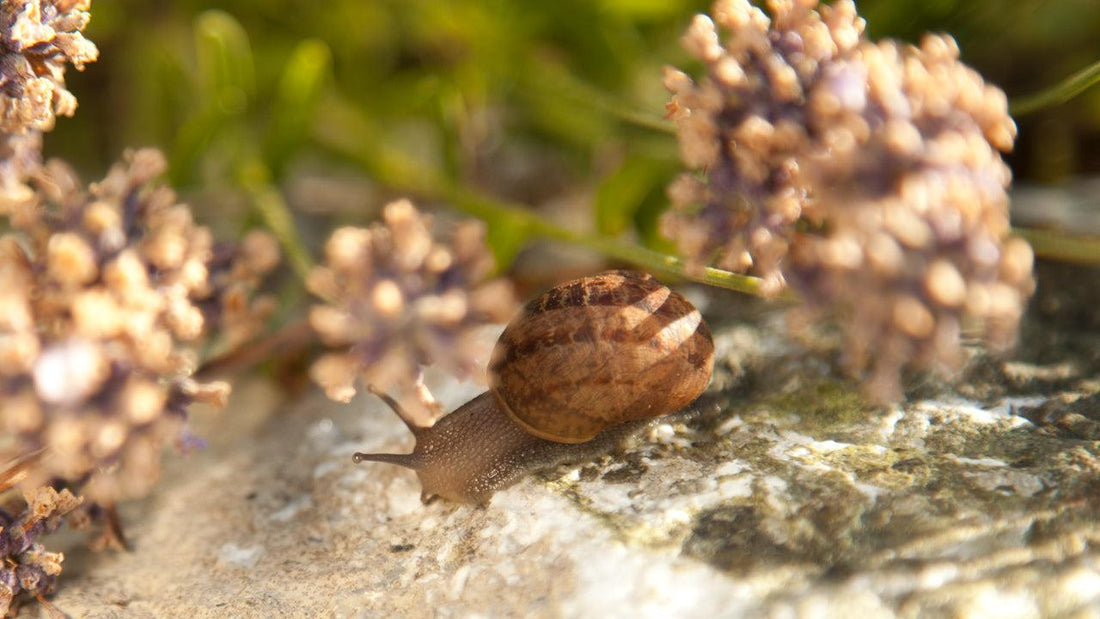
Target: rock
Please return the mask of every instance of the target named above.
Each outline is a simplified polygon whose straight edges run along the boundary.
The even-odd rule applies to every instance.
[[[412,472],[383,464],[353,465],[353,451],[407,450],[413,442],[396,418],[369,395],[342,406],[314,393],[284,404],[275,386],[257,381],[239,389],[227,412],[196,414],[196,433],[211,438],[208,450],[186,457],[170,457],[163,482],[148,500],[122,509],[133,551],[93,553],[76,544],[69,548],[59,591],[51,603],[75,617],[430,616],[724,616],[901,617],[928,616],[1096,616],[1100,603],[1100,449],[1097,443],[1097,336],[1032,324],[1012,363],[977,354],[959,389],[922,376],[910,385],[910,402],[890,408],[871,407],[839,373],[834,352],[792,345],[781,334],[781,316],[756,308],[751,322],[713,323],[720,359],[714,387],[695,408],[653,428],[622,454],[542,473],[498,494],[487,508],[420,502],[418,482]],[[477,392],[471,385],[444,384],[436,393],[451,408]],[[1072,350],[1057,347],[1068,337],[1078,342]]]

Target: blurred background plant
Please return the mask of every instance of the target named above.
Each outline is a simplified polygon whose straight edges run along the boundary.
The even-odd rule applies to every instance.
[[[309,3],[236,0],[227,2],[122,0],[97,5],[88,32],[103,52],[95,70],[69,76],[72,90],[81,93],[80,115],[61,124],[46,149],[93,175],[127,146],[154,145],[170,153],[173,186],[182,191],[217,195],[221,200],[200,205],[230,222],[244,213],[220,208],[270,186],[293,206],[310,247],[318,247],[332,219],[361,221],[386,201],[379,193],[400,193],[445,179],[486,195],[560,213],[563,203],[582,203],[571,223],[612,236],[635,231],[646,246],[664,248],[655,223],[666,202],[664,188],[681,168],[674,141],[647,126],[670,130],[660,119],[669,98],[659,78],[662,66],[698,67],[678,42],[692,15],[710,10],[710,0],[633,1],[611,0],[524,4],[509,1],[403,2],[336,0],[320,8]],[[1037,92],[1097,60],[1100,6],[1086,0],[998,2],[865,0],[858,5],[872,40],[889,37],[916,43],[924,32],[949,32],[958,40],[964,61],[1015,99]],[[1064,105],[1048,107],[1019,118],[1020,139],[1009,160],[1018,181],[1056,182],[1097,170],[1100,92],[1091,89]],[[503,266],[525,242],[523,222],[501,218],[489,235]]]
[[[277,302],[258,308],[273,315],[267,331],[307,341],[299,326],[309,303],[305,282],[326,247],[332,264],[331,230],[381,220],[383,206],[407,195],[435,216],[435,236],[445,238],[460,212],[483,220],[496,274],[507,273],[523,293],[614,261],[756,295],[778,292],[761,280],[715,269],[689,269],[675,257],[675,244],[661,234],[660,220],[669,207],[668,187],[684,169],[661,70],[671,64],[694,76],[704,75],[707,64],[680,44],[693,15],[711,10],[711,0],[568,0],[523,4],[514,0],[335,0],[322,4],[290,1],[117,0],[95,4],[85,35],[99,47],[99,60],[86,71],[64,74],[65,87],[79,98],[79,114],[61,120],[45,138],[44,154],[66,161],[83,178],[101,178],[118,155],[133,147],[157,147],[167,156],[167,182],[191,208],[190,215],[216,238],[247,240],[246,231],[264,227],[280,241],[290,269],[275,281]],[[1071,183],[1100,171],[1100,89],[1089,89],[1099,71],[1086,69],[1100,58],[1100,5],[1089,0],[963,1],[864,0],[858,4],[871,42],[889,37],[916,44],[925,32],[948,32],[957,39],[962,61],[1005,90],[1017,114],[1018,139],[1006,158],[1018,186]],[[1100,264],[1100,243],[1074,234],[1100,232],[1095,207],[1077,210],[1093,227],[1034,212],[1016,219],[1039,258]],[[255,237],[237,250],[216,251],[210,274],[234,272],[252,288],[272,252]],[[79,510],[70,501],[26,496],[0,522],[36,522],[36,533],[53,526],[52,514]],[[241,308],[240,289],[228,304],[193,301],[210,326],[257,326],[247,312],[218,318],[217,307]],[[207,370],[231,364],[224,345],[203,348]],[[349,301],[315,286],[327,303],[346,308]],[[89,3],[56,0],[42,4],[77,11]],[[249,363],[271,356],[271,346],[252,349]],[[239,254],[257,268],[229,266]],[[480,265],[468,286],[491,274]],[[58,504],[31,518],[27,508]],[[35,536],[26,536],[20,553],[32,548]],[[1077,80],[1052,86],[1084,69]],[[247,336],[231,328],[236,345]],[[17,552],[0,544],[0,556]],[[72,197],[73,209],[88,205]]]
[[[97,7],[91,30],[108,61],[74,78],[73,87],[87,91],[79,117],[56,132],[56,152],[87,167],[130,144],[155,144],[169,153],[172,185],[200,209],[199,218],[218,231],[263,224],[280,237],[293,267],[304,277],[332,228],[376,220],[382,205],[397,197],[413,197],[421,207],[443,213],[442,229],[457,209],[487,222],[487,241],[500,269],[526,290],[591,269],[607,258],[684,276],[673,242],[663,236],[660,221],[669,206],[668,185],[683,171],[673,123],[665,118],[670,97],[658,77],[666,64],[700,76],[705,63],[682,48],[681,37],[692,15],[712,9],[709,0],[669,2],[580,1],[521,7],[513,2],[332,2],[322,10],[300,3],[229,2],[216,4],[182,1],[166,3],[119,2]],[[948,32],[957,38],[961,59],[1019,103],[1097,60],[1087,16],[1100,17],[1100,8],[1080,1],[1014,3],[1006,10],[995,3],[937,2],[913,6],[888,0],[871,0],[858,4],[871,42],[887,36],[918,44],[925,31]],[[1050,99],[1017,119],[1019,140],[1000,144],[1018,184],[1062,182],[1096,171],[1089,144],[1100,134],[1100,90],[1083,89],[1065,102]],[[1024,230],[1041,255],[1095,262],[1097,246]],[[712,270],[692,274],[709,283],[752,293],[776,292],[776,284]],[[282,289],[282,321],[299,313],[302,285],[290,277]],[[543,240],[565,241],[570,250],[548,249]]]

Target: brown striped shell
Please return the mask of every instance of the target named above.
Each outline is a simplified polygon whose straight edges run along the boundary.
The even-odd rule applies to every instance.
[[[709,331],[693,305],[646,274],[624,271],[614,271],[562,284],[529,303],[499,338],[490,369],[494,389],[475,398],[430,426],[419,425],[394,399],[372,388],[403,420],[416,439],[412,454],[355,453],[355,462],[383,462],[414,469],[421,482],[423,501],[437,497],[486,505],[495,492],[511,484],[530,471],[604,453],[644,426],[648,418],[680,410],[697,397],[709,382],[713,366],[713,346]]]
[[[648,275],[630,271],[611,271],[561,284],[528,303],[522,314],[507,326],[496,346],[490,366],[491,386],[509,416],[534,436],[555,442],[574,443],[589,441],[604,429],[638,419],[655,417],[678,411],[692,402],[708,385],[713,370],[714,342],[698,310],[686,299]]]

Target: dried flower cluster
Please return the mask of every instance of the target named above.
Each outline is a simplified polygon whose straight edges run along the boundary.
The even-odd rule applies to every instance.
[[[17,515],[0,508],[0,616],[7,616],[17,595],[24,594],[34,597],[40,597],[51,592],[61,571],[62,554],[47,552],[38,539],[61,526],[66,515],[80,505],[81,500],[66,489],[58,492],[49,486],[25,493],[25,499]]]
[[[72,116],[76,108],[76,98],[66,89],[64,75],[67,62],[79,70],[99,57],[97,48],[81,34],[89,19],[90,0],[4,0],[0,5],[0,215],[9,212],[32,199],[32,191],[23,181],[39,167],[42,132],[52,129],[57,115]]]
[[[86,192],[66,166],[52,162],[37,181],[39,203],[15,231],[0,239],[0,346],[0,429],[14,438],[8,458],[47,448],[38,465],[30,469],[25,488],[61,481],[78,487],[92,502],[109,504],[118,499],[144,494],[157,478],[160,447],[179,437],[187,406],[195,400],[221,405],[228,394],[228,384],[201,385],[188,378],[195,363],[184,343],[197,341],[207,323],[201,304],[224,305],[224,295],[235,295],[231,260],[215,267],[227,272],[218,291],[211,263],[213,248],[209,230],[193,223],[189,208],[175,202],[174,192],[151,181],[165,170],[164,158],[155,150],[136,151]],[[269,247],[252,252],[260,256],[236,261],[238,269],[250,274],[270,264]]]
[[[202,312],[206,332],[219,339],[219,347],[225,350],[232,350],[257,336],[276,307],[275,298],[269,295],[255,296],[264,279],[280,261],[279,245],[272,235],[259,229],[248,232],[239,242],[217,242],[206,265],[209,275],[209,284],[206,296],[198,296],[194,301]]]
[[[461,378],[482,376],[488,353],[475,333],[481,325],[506,321],[517,308],[512,286],[504,279],[486,279],[493,267],[493,258],[484,243],[484,226],[470,220],[455,226],[448,244],[432,241],[431,218],[420,213],[407,199],[388,204],[383,210],[383,220],[367,229],[347,227],[335,231],[325,246],[326,264],[312,272],[308,288],[329,303],[314,307],[309,320],[326,344],[343,349],[318,359],[311,374],[333,400],[347,401],[354,395],[356,379],[383,390],[396,389],[409,396],[417,391],[421,367],[434,363]]]
[[[1004,94],[959,61],[959,50],[951,37],[927,35],[918,48],[891,41],[872,43],[864,38],[864,23],[850,0],[819,7],[817,0],[776,0],[769,3],[771,17],[745,0],[720,0],[714,7],[715,21],[698,15],[684,39],[689,50],[708,65],[708,75],[697,84],[678,70],[666,75],[685,163],[707,171],[706,179],[686,175],[669,189],[674,208],[664,219],[665,230],[696,265],[714,261],[723,267],[760,274],[774,292],[786,282],[798,290],[811,307],[840,315],[850,369],[867,375],[871,394],[883,400],[899,396],[899,370],[906,364],[943,369],[960,363],[960,332],[965,321],[981,320],[993,345],[1011,345],[1026,301],[1033,288],[1031,249],[1022,239],[1008,239],[1008,169],[998,152],[1011,149],[1015,133]],[[714,22],[727,32],[723,41]]]
[[[58,115],[73,115],[77,99],[64,87],[66,65],[81,69],[99,53],[81,34],[88,21],[90,0],[0,0],[0,230],[0,356],[0,462],[19,462],[17,475],[0,480],[0,496],[18,484],[26,500],[0,510],[0,615],[6,614],[19,594],[39,597],[53,589],[63,556],[45,551],[37,539],[59,527],[64,517],[83,519],[110,512],[116,500],[144,494],[158,477],[160,450],[166,443],[182,440],[187,406],[196,400],[222,406],[229,392],[225,383],[199,384],[189,377],[196,363],[191,349],[204,335],[229,348],[252,336],[272,307],[270,299],[251,300],[261,278],[279,259],[274,241],[266,233],[252,232],[239,244],[215,245],[208,230],[193,223],[190,208],[176,203],[174,192],[153,182],[167,168],[163,155],[150,149],[132,152],[101,181],[85,188],[70,168],[61,162],[41,163],[42,134],[52,129]]]
[[[717,20],[730,34],[723,43],[711,18],[698,14],[684,38],[685,47],[708,66],[708,76],[697,84],[683,72],[666,68],[665,85],[674,94],[668,109],[678,128],[682,159],[689,168],[706,171],[706,179],[685,173],[668,190],[674,207],[661,221],[664,233],[676,240],[682,253],[697,267],[710,263],[738,272],[750,271],[764,278],[769,291],[777,291],[784,283],[779,267],[810,197],[803,181],[799,158],[812,149],[805,92],[826,65],[857,44],[861,32],[843,32],[844,25],[857,23],[851,2],[840,2],[834,7],[822,7],[822,14],[808,10],[805,3],[774,3],[778,10],[774,25],[765,14],[745,1],[718,2],[713,9]],[[845,36],[834,35],[839,28]]]

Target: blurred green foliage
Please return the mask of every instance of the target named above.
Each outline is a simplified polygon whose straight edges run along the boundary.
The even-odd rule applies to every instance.
[[[101,48],[101,60],[69,78],[81,105],[76,119],[64,119],[47,141],[47,153],[66,157],[90,176],[97,176],[128,146],[155,145],[170,153],[173,184],[191,200],[200,218],[218,227],[245,226],[260,218],[286,238],[304,236],[304,246],[316,248],[333,224],[368,221],[383,199],[433,183],[543,209],[569,196],[586,196],[578,210],[553,214],[568,226],[612,236],[631,235],[650,247],[664,249],[655,222],[665,203],[664,187],[680,168],[674,138],[631,121],[632,115],[659,120],[667,97],[661,83],[662,65],[689,66],[678,39],[693,14],[710,9],[708,0],[558,0],[544,3],[515,0],[334,0],[322,3],[287,0],[116,0],[95,0],[88,35]],[[873,36],[916,41],[924,30],[947,31],[958,37],[965,59],[1012,96],[1034,93],[1100,58],[1100,3],[1090,0],[868,0],[858,3]],[[1022,120],[1020,145],[1012,159],[1017,178],[1051,181],[1100,168],[1095,142],[1100,134],[1100,88]],[[526,241],[531,222],[502,215],[491,223],[491,239],[498,256],[507,261]],[[331,184],[337,207],[316,196]],[[303,252],[292,260],[302,270],[310,260]],[[470,209],[493,220],[492,212]]]

